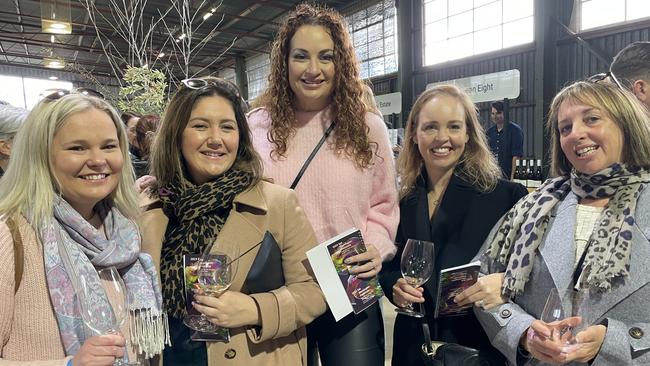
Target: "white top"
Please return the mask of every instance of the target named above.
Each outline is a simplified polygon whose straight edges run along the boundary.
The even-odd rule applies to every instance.
[[[579,260],[587,245],[589,239],[605,207],[596,207],[578,204],[577,209],[576,217],[575,238],[576,249],[575,258],[575,265],[577,265]]]

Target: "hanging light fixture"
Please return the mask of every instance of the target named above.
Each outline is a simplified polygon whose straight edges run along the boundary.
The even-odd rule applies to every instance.
[[[54,69],[61,69],[65,68],[65,61],[59,58],[53,57],[46,57],[44,58],[43,59],[43,66]]]
[[[59,34],[71,34],[72,32],[70,0],[41,0],[41,9],[42,31],[46,33]]]

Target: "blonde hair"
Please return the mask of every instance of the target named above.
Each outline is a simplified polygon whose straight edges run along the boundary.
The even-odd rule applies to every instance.
[[[562,89],[554,98],[551,104],[547,124],[547,131],[551,139],[551,174],[555,176],[569,174],[573,167],[562,151],[560,144],[560,135],[558,129],[558,120],[559,110],[563,102],[580,103],[600,110],[611,119],[621,129],[623,136],[622,162],[650,169],[650,114],[647,110],[630,91],[621,89],[613,83],[598,83],[583,81],[578,81]]]
[[[124,162],[121,175],[116,188],[106,200],[109,206],[116,206],[122,213],[131,218],[136,218],[138,214],[138,202],[134,187],[134,175],[128,151],[127,137],[119,115],[114,108],[105,101],[98,98],[79,94],[69,94],[57,100],[42,100],[30,113],[16,136],[11,158],[7,171],[0,182],[0,214],[10,215],[21,214],[36,228],[49,221],[53,214],[53,205],[56,196],[61,194],[60,183],[53,172],[51,149],[54,137],[72,115],[93,109],[103,111],[109,115],[117,130],[119,144]]]
[[[445,95],[456,99],[462,106],[465,112],[465,120],[469,138],[462,155],[454,168],[454,174],[462,178],[483,192],[488,192],[494,189],[501,174],[497,163],[488,146],[486,135],[478,119],[478,111],[468,95],[455,86],[451,85],[439,85],[424,91],[415,102],[411,110],[406,124],[403,151],[400,153],[397,164],[398,175],[401,181],[400,192],[400,199],[408,195],[415,187],[418,177],[421,173],[424,165],[423,159],[414,141],[419,123],[418,118],[421,111],[430,100],[438,96]]]

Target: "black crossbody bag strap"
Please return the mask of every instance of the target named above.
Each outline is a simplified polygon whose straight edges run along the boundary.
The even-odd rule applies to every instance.
[[[319,142],[315,147],[309,156],[306,160],[295,178],[290,187],[291,189],[295,189],[307,168],[319,150],[331,133],[337,123],[334,120],[325,132],[323,136]]]

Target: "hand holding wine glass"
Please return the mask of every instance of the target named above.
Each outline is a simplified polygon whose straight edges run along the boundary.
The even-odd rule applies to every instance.
[[[433,273],[435,252],[433,243],[421,240],[409,239],[406,244],[402,253],[400,265],[403,279],[413,288],[417,288],[426,283]],[[395,309],[400,314],[416,317],[423,317],[422,312],[414,310],[410,302],[403,307]]]
[[[209,253],[204,253],[196,266],[196,273],[198,280],[198,287],[195,294],[206,295],[212,297],[218,297],[227,291],[235,277],[239,262],[239,249],[237,246],[228,244],[221,244],[218,249]],[[220,327],[210,322],[203,312],[198,316],[189,314],[185,317],[184,322],[187,326],[194,330],[206,333],[215,333],[220,331]]]

